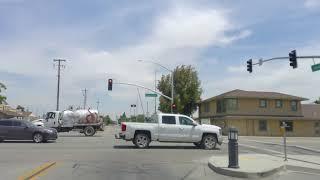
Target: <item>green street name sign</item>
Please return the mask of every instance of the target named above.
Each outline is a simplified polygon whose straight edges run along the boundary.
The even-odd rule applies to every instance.
[[[312,65],[311,68],[313,72],[320,70],[320,63],[318,64]]]
[[[146,92],[145,97],[157,97],[157,94],[151,93],[147,93]]]

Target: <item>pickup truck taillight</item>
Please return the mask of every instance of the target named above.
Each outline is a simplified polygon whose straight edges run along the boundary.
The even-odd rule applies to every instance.
[[[121,129],[122,131],[126,131],[126,124],[121,124]]]

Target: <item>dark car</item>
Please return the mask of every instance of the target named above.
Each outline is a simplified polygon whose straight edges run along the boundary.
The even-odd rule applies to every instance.
[[[34,124],[28,121],[15,119],[0,119],[0,141],[7,140],[33,140],[35,143],[46,142],[49,140],[56,140],[57,138],[57,131],[54,129],[35,126]]]

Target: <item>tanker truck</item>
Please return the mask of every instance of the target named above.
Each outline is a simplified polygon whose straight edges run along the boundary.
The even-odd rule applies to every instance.
[[[84,133],[87,136],[92,136],[99,130],[103,130],[103,123],[101,119],[99,117],[98,112],[97,110],[85,109],[80,109],[82,110],[77,110],[73,111],[69,110],[59,111],[51,111],[46,113],[46,117],[44,121],[44,125],[45,127],[54,128],[59,132],[68,132],[72,130],[79,130],[80,133]]]

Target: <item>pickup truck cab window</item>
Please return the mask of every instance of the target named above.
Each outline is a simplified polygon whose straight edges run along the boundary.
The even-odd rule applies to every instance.
[[[162,116],[162,124],[176,124],[176,120],[175,116]]]
[[[181,116],[180,115],[179,120],[180,125],[186,125],[193,126],[193,121],[190,119],[186,117]]]

